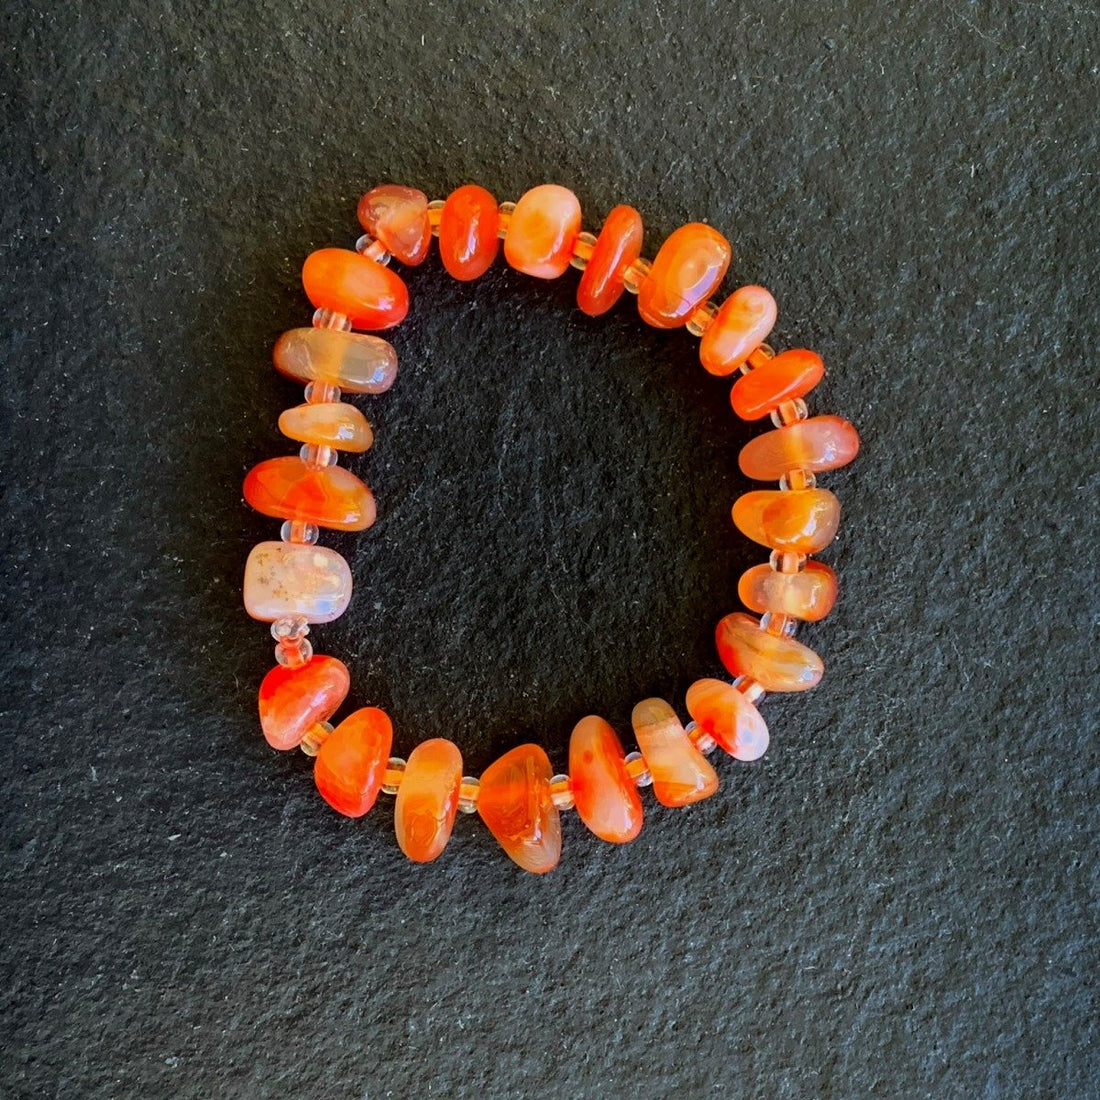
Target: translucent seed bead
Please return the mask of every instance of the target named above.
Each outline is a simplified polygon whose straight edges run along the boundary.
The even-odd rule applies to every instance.
[[[557,774],[551,778],[550,786],[551,798],[558,810],[566,810],[573,809],[575,804],[574,796],[571,787],[570,776],[563,774]]]
[[[285,520],[281,527],[280,534],[282,541],[291,543],[316,544],[319,537],[319,529],[316,525],[300,521]]]
[[[732,680],[732,686],[738,690],[751,703],[758,704],[766,698],[766,693],[762,685],[749,677],[741,676]]]
[[[301,460],[313,470],[335,465],[338,457],[337,451],[333,447],[311,444],[303,444],[299,453]]]
[[[458,808],[460,812],[468,814],[476,812],[478,803],[480,783],[479,778],[463,775],[460,786]]]
[[[429,222],[433,236],[439,237],[439,228],[441,221],[443,208],[445,205],[445,200],[437,199],[429,202],[427,209]]]
[[[624,286],[629,293],[638,294],[643,283],[649,275],[652,266],[651,262],[639,256],[625,271],[623,277]]]
[[[380,241],[376,240],[367,234],[363,234],[356,240],[355,249],[359,254],[384,266],[388,265],[392,259],[392,255]]]
[[[785,573],[796,573],[801,571],[806,567],[807,555],[790,552],[785,552],[773,550],[769,557],[769,564],[774,571]]]
[[[628,754],[625,758],[626,769],[628,774],[638,787],[650,786],[653,780],[643,757],[639,751],[635,751]]]
[[[808,408],[804,399],[799,398],[792,401],[785,402],[770,414],[771,420],[776,427],[782,427],[798,421],[808,419]]]
[[[715,751],[718,746],[717,741],[700,727],[694,719],[685,726],[685,730],[697,749],[705,755],[709,755]]]
[[[770,344],[764,342],[751,352],[739,369],[741,373],[746,374],[752,370],[760,367],[775,357],[777,353]]]
[[[304,638],[311,631],[306,616],[296,615],[294,616],[285,616],[276,620],[271,624],[270,631],[272,638],[277,642]]]
[[[286,668],[298,668],[309,663],[313,655],[312,645],[307,638],[280,641],[275,648],[275,657],[278,664]]]
[[[334,728],[330,722],[324,721],[315,724],[305,735],[299,746],[306,755],[313,757],[317,755],[321,747],[331,734]]]
[[[796,468],[785,473],[779,480],[779,488],[784,491],[788,491],[804,489],[812,489],[816,487],[816,476],[813,472],[800,468]]]
[[[783,614],[777,614],[768,612],[762,615],[759,624],[760,628],[770,634],[777,636],[793,636],[797,627],[797,620],[790,616]]]
[[[577,237],[574,243],[572,257],[570,262],[573,267],[584,272],[590,259],[597,240],[595,235],[587,231],[582,231]]]
[[[686,327],[691,334],[701,337],[710,326],[719,311],[719,307],[712,300],[707,300],[699,305],[689,318]]]
[[[381,788],[382,792],[391,795],[396,795],[402,781],[406,765],[405,759],[396,756],[392,756],[388,759]]]
[[[339,387],[329,383],[315,382],[307,383],[304,393],[306,404],[327,404],[339,401],[341,392]]]
[[[516,204],[510,201],[500,202],[498,208],[499,214],[498,237],[503,240],[506,236]]]
[[[313,327],[350,331],[352,327],[351,319],[345,314],[326,308],[317,308],[313,314],[312,323]]]

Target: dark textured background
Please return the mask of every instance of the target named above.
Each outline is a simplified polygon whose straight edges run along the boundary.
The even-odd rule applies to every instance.
[[[1097,14],[1091,3],[713,4],[193,3],[6,3],[3,18],[3,475],[2,781],[4,913],[0,1093],[5,1097],[894,1097],[1097,1096],[1097,408]],[[570,815],[561,867],[545,879],[520,874],[475,819],[462,818],[441,861],[414,868],[395,849],[388,800],[360,823],[337,819],[314,794],[307,758],[266,748],[253,711],[271,640],[239,607],[247,548],[277,527],[242,506],[239,479],[260,458],[289,451],[275,417],[299,393],[268,367],[273,339],[310,316],[297,277],[308,250],[356,239],[355,199],[379,180],[407,181],[436,196],[473,179],[506,199],[549,179],[576,189],[592,226],[619,200],[643,210],[651,249],[684,219],[707,219],[736,243],[730,282],[764,281],[780,301],[778,344],[819,348],[831,368],[812,405],[853,419],[865,438],[860,460],[825,481],[844,499],[843,532],[826,556],[842,576],[837,612],[804,632],[829,665],[817,692],[766,702],[773,750],[756,766],[724,761],[720,794],[687,812],[653,809],[633,846],[602,846]],[[432,734],[455,737],[474,772],[520,740],[539,739],[560,768],[574,720],[596,710],[625,728],[633,702],[718,672],[710,629],[735,603],[736,576],[763,555],[729,525],[738,449],[754,430],[729,415],[727,389],[698,370],[693,338],[646,330],[628,301],[597,322],[572,308],[575,274],[546,285],[499,268],[472,288],[451,284],[435,259],[409,275],[413,311],[394,337],[403,368],[391,394],[363,401],[379,442],[357,467],[378,492],[382,519],[369,535],[328,539],[351,559],[359,590],[348,616],[315,636],[353,668],[353,702],[390,708],[402,753]]]

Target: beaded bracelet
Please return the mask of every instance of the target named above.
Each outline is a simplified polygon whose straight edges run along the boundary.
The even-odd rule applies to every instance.
[[[313,757],[318,792],[336,811],[354,818],[367,813],[381,791],[395,796],[395,831],[401,851],[417,863],[437,859],[450,837],[457,811],[477,812],[509,856],[523,869],[542,874],[557,865],[561,848],[560,810],[574,808],[591,832],[612,844],[634,840],[643,824],[639,788],[650,785],[661,805],[683,807],[714,794],[720,781],[707,756],[719,746],[738,761],[756,760],[768,747],[768,729],[757,707],[766,692],[803,691],[819,683],[824,669],[819,655],[792,637],[798,621],[820,621],[836,602],[837,580],[830,567],[808,559],[833,541],[841,507],[833,493],[816,487],[815,473],[842,467],[856,456],[860,439],[850,423],[836,416],[809,416],[804,398],[824,376],[823,360],[811,350],[776,352],[765,342],[778,312],[772,295],[759,285],[738,288],[719,306],[710,299],[730,266],[730,242],[707,224],[688,223],[670,235],[651,262],[641,258],[643,219],[630,205],[613,208],[598,236],[583,231],[577,196],[560,185],[536,186],[514,203],[500,203],[481,186],[463,185],[442,202],[406,186],[382,185],[364,195],[357,210],[363,229],[355,250],[324,248],[306,258],[301,278],[314,308],[313,327],[287,331],[272,353],[277,371],[306,384],[305,403],[282,412],[279,430],[302,445],[299,455],[261,461],[244,479],[244,498],[261,513],[284,520],[280,541],[262,542],[248,556],[242,594],[249,615],[272,624],[277,663],[259,687],[259,713],[264,736],[276,750],[298,747]],[[548,280],[579,268],[578,305],[590,317],[605,313],[626,290],[635,295],[642,320],[661,329],[684,327],[700,338],[701,365],[716,377],[742,372],[730,391],[733,410],[746,421],[770,417],[776,428],[750,441],[738,456],[741,469],[752,480],[778,480],[780,489],[747,492],[732,507],[733,522],[746,536],[771,550],[770,562],[747,569],[737,585],[742,603],[762,617],[729,613],[715,629],[718,655],[734,680],[699,679],[686,692],[687,727],[664,699],[648,698],[633,708],[632,727],[638,750],[626,754],[614,728],[598,716],[583,717],[570,735],[568,774],[553,775],[548,755],[538,745],[522,744],[493,762],[478,779],[464,775],[458,746],[441,737],[420,743],[406,760],[391,756],[392,724],[383,710],[368,706],[331,725],[350,688],[349,670],[339,659],[312,653],[308,627],[341,616],[351,598],[351,570],[342,555],[317,545],[318,527],[362,531],[376,520],[375,498],[359,478],[336,465],[337,451],[364,452],[372,445],[372,431],[359,409],[340,400],[342,392],[380,394],[395,380],[398,359],[388,341],[350,330],[384,330],[401,323],[408,309],[407,285],[387,266],[393,257],[410,266],[423,262],[435,235],[445,269],[458,280],[475,280],[492,265],[502,240],[506,261],[521,272]]]

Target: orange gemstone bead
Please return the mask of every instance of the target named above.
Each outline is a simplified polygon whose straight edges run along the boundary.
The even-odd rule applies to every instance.
[[[632,841],[639,833],[643,823],[643,809],[637,786],[627,773],[623,748],[613,728],[602,718],[592,715],[582,719],[572,731],[569,748],[569,771],[575,808],[585,825],[598,837],[613,844]]]
[[[373,441],[373,433],[363,414],[355,406],[342,402],[320,402],[312,404],[304,404],[285,410],[279,417],[278,425],[281,432],[291,439],[320,446],[326,446],[349,452],[363,452],[369,449]]]
[[[810,560],[802,571],[792,573],[780,572],[768,564],[752,567],[742,574],[738,584],[738,594],[745,606],[759,613],[781,614],[808,621],[819,621],[829,614],[836,601],[838,586],[836,574],[828,565]]]
[[[610,212],[599,234],[577,288],[578,307],[589,316],[598,316],[611,309],[625,290],[623,274],[640,254],[643,240],[643,223],[639,212],[630,205],[618,205]]]
[[[650,698],[640,702],[633,708],[632,721],[637,743],[652,777],[654,794],[663,805],[674,807],[685,806],[714,795],[720,782],[713,768],[692,742],[670,705],[662,699]]]
[[[407,265],[417,265],[423,262],[429,251],[431,236],[427,196],[417,189],[395,184],[385,184],[373,188],[361,197],[357,210],[358,220],[366,232],[382,243],[387,251]]]
[[[497,199],[484,188],[473,184],[460,187],[449,195],[442,210],[439,228],[439,251],[445,268],[456,280],[467,281],[478,278],[491,266],[497,255],[500,243],[498,233],[500,217]]]
[[[764,341],[774,326],[777,315],[777,304],[770,292],[759,286],[744,286],[735,291],[723,304],[701,338],[700,359],[704,368],[713,375],[725,376],[733,373],[745,362],[750,353]]]
[[[801,420],[765,433],[749,441],[740,451],[739,464],[744,475],[757,480],[777,480],[790,470],[800,468],[815,472],[837,469],[851,462],[859,451],[859,437],[854,427],[844,418],[828,415]]]
[[[314,306],[345,314],[356,328],[371,330],[387,329],[401,322],[407,314],[409,302],[407,287],[396,273],[376,262],[350,250],[335,248],[326,248],[314,252],[307,257],[302,270],[302,282],[307,295]]]
[[[392,745],[392,723],[384,711],[374,707],[358,709],[342,721],[322,744],[315,759],[314,777],[319,793],[338,813],[354,818],[366,814],[375,803],[382,784]]]
[[[738,498],[732,509],[733,521],[740,531],[752,540],[770,548],[786,552],[809,554],[818,552],[832,541],[839,525],[840,501],[831,491],[816,488],[790,491],[770,490],[751,491]]]
[[[561,845],[560,814],[553,801],[550,788],[553,771],[547,754],[538,745],[524,744],[511,750],[488,767],[481,777],[478,798],[478,813],[510,858],[524,869],[534,873],[544,873],[553,869],[560,859]]]
[[[514,268],[529,275],[547,279],[560,277],[570,267],[573,245],[581,227],[581,207],[575,194],[566,188],[555,184],[544,184],[531,189],[520,198],[511,214],[504,243],[505,260]]]
[[[825,370],[821,357],[811,350],[793,349],[778,355],[739,378],[731,388],[731,405],[738,416],[746,420],[756,420],[768,415],[782,404],[803,397],[815,388],[824,376]]]
[[[244,496],[249,505],[263,514],[296,522],[304,522],[339,530],[362,530],[371,526],[376,518],[376,505],[370,490],[351,472],[338,466],[311,468],[297,456],[285,456],[261,462],[246,475],[243,486]]]
[[[265,738],[272,747],[282,750],[294,748],[314,724],[328,719],[342,703],[350,687],[350,675],[345,665],[337,659],[329,656],[314,655],[306,663],[293,668],[276,665],[263,679],[259,692],[259,710],[261,725]]]
[[[756,760],[764,754],[769,744],[768,728],[758,709],[734,686],[724,681],[708,678],[695,681],[687,691],[686,702],[689,713],[701,729],[715,740],[724,750],[735,758],[744,761]]]
[[[397,794],[394,823],[398,843],[405,856],[416,862],[430,862],[441,854],[450,837],[457,812],[462,772],[462,757],[457,747],[449,740],[437,738],[420,743],[409,756]]]
[[[734,613],[724,617],[716,629],[716,643],[720,659],[732,675],[749,677],[770,692],[798,692],[814,687],[823,675],[823,662],[815,652],[793,638],[771,634],[759,628],[758,621],[746,614]]]
[[[336,386],[351,393],[381,393],[390,388],[397,374],[397,356],[391,344],[379,337],[326,328],[301,328],[287,331],[278,340],[273,351],[274,365],[279,372],[302,383],[317,382]]]
[[[674,328],[684,325],[693,312],[716,288],[726,273],[732,256],[732,249],[726,238],[709,226],[701,223],[690,223],[675,230],[664,242],[638,291],[638,310],[645,322],[657,328]]]

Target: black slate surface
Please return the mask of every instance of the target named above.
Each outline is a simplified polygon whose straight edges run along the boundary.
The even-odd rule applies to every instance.
[[[0,1092],[4,1097],[1085,1097],[1097,1095],[1097,411],[1097,12],[1092,4],[593,4],[101,3],[3,6],[3,571],[2,688],[3,939]],[[311,248],[354,241],[356,197],[378,180],[402,180],[437,196],[471,179],[508,198],[549,179],[575,188],[593,226],[619,200],[642,209],[650,248],[685,219],[709,220],[736,243],[729,283],[763,281],[780,300],[779,344],[819,348],[831,369],[812,406],[852,418],[865,439],[858,463],[823,480],[844,499],[843,532],[825,556],[842,576],[838,610],[803,636],[826,656],[827,678],[813,694],[766,701],[773,749],[755,766],[723,761],[720,794],[687,812],[653,809],[633,846],[603,846],[568,816],[562,865],[545,879],[515,870],[476,820],[463,817],[438,864],[409,866],[393,844],[388,803],[360,822],[339,821],[315,795],[306,758],[266,748],[253,712],[271,641],[240,609],[240,573],[249,546],[276,529],[241,503],[240,478],[256,460],[289,451],[274,422],[298,392],[268,367],[276,334],[309,318],[297,271]],[[358,592],[348,616],[314,636],[353,668],[353,703],[387,706],[403,753],[425,736],[453,736],[474,773],[509,746],[537,738],[561,768],[572,723],[595,710],[625,729],[633,702],[650,693],[681,701],[694,677],[719,672],[710,630],[735,605],[738,573],[763,557],[730,527],[728,505],[745,487],[735,455],[755,430],[729,415],[726,386],[699,371],[692,337],[647,330],[628,301],[597,322],[572,308],[575,274],[546,285],[499,268],[472,288],[451,283],[435,259],[408,275],[414,307],[394,338],[403,365],[391,394],[362,401],[379,441],[358,467],[378,492],[382,519],[368,535],[327,539],[352,561]]]

